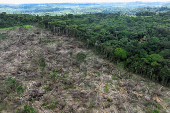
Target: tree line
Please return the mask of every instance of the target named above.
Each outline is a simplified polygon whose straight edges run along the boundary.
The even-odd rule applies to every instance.
[[[37,17],[39,16],[35,16],[27,14],[7,14],[6,12],[2,12],[1,14],[0,12],[0,28],[4,28],[16,26],[20,26],[21,24],[21,26],[25,24],[32,24],[38,22],[38,21]]]

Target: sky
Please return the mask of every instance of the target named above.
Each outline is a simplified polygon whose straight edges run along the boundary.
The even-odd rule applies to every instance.
[[[86,3],[93,3],[108,2],[132,2],[136,1],[151,2],[156,2],[158,1],[163,2],[170,1],[170,0],[0,0],[0,3],[11,4],[16,4],[31,3],[83,3],[81,2]]]

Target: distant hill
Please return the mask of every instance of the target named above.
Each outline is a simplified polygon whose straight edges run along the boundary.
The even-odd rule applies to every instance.
[[[134,2],[125,2],[107,3],[49,3],[31,4],[0,4],[0,12],[15,13],[26,13],[33,14],[44,15],[44,13],[48,13],[48,14],[53,16],[56,15],[75,14],[80,14],[99,13],[111,13],[120,12],[124,14],[131,15],[135,15],[136,12],[147,11],[157,12],[162,11],[167,11],[169,10],[170,2],[145,2],[138,1]],[[148,8],[149,6],[149,10]]]

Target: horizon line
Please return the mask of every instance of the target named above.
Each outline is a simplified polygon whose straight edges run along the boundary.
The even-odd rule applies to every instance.
[[[170,3],[170,1],[147,1],[149,2],[145,1],[134,1],[120,2],[122,1],[118,2],[119,1],[115,2],[51,2],[47,3],[47,2],[42,3],[44,2],[40,3],[42,2],[36,3],[0,3],[1,4],[15,5],[29,4],[53,4],[57,3],[55,4],[63,3],[76,4],[82,4],[95,3],[97,4],[102,3],[133,3],[137,2],[141,3],[139,2],[146,3],[157,3],[155,2],[162,3]]]

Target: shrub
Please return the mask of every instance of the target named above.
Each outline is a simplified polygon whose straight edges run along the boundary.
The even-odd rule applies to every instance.
[[[83,53],[79,52],[76,57],[77,59],[77,61],[81,62],[85,62],[84,61],[86,57],[87,56]]]
[[[107,97],[107,101],[112,102],[113,100],[114,99],[108,98]]]
[[[41,57],[38,61],[39,66],[41,67],[45,67],[46,66],[45,59],[44,57]]]
[[[156,109],[151,113],[160,113],[160,111]]]
[[[105,87],[105,91],[108,91],[109,89],[107,85]]]
[[[24,92],[24,89],[20,84],[17,88],[17,94],[20,94]]]
[[[51,87],[48,85],[46,87],[45,85],[43,89],[47,90],[48,89]]]
[[[55,78],[57,74],[55,71],[54,73],[49,76],[53,79],[55,79]]]
[[[7,83],[11,84],[15,84],[16,83],[16,79],[12,79],[14,78],[8,76],[6,82]]]
[[[25,103],[23,112],[26,113],[34,113],[34,109],[30,106],[26,104]]]

